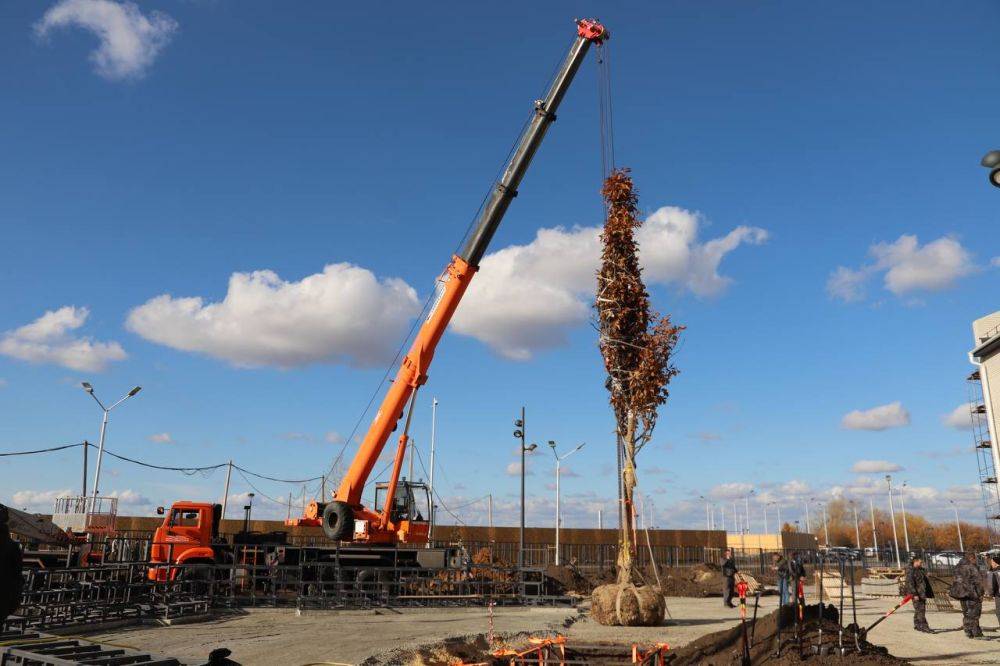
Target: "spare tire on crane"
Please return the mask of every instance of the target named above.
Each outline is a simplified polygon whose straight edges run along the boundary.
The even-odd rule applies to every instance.
[[[324,533],[331,541],[352,541],[354,528],[354,519],[353,512],[348,504],[340,501],[333,501],[326,504],[323,510],[322,523]]]

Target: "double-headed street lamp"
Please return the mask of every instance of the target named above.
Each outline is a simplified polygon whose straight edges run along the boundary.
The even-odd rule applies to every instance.
[[[586,443],[582,443],[564,455],[559,456],[556,450],[556,441],[550,440],[548,444],[552,451],[556,461],[555,473],[556,479],[556,515],[555,538],[555,565],[560,565],[560,528],[561,522],[560,499],[560,488],[561,462],[574,453],[580,450]]]
[[[523,568],[524,564],[525,534],[525,454],[529,452],[533,451],[537,448],[537,444],[526,445],[525,432],[525,408],[522,406],[520,418],[514,421],[515,429],[513,433],[514,437],[519,440],[520,458],[520,521],[519,540],[518,563],[519,568]]]
[[[98,495],[106,431],[108,422],[108,415],[113,409],[129,398],[140,392],[141,387],[137,386],[132,389],[124,396],[107,408],[97,397],[92,386],[89,382],[82,382],[81,384],[85,391],[94,399],[101,409],[103,413],[102,422],[100,432],[98,455],[92,493],[94,505],[94,509],[96,509],[96,502]]]

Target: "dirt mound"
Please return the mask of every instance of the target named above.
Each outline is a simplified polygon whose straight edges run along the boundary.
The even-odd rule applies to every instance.
[[[659,571],[662,592],[665,596],[694,597],[722,596],[724,579],[718,566],[711,564],[700,564],[692,567],[679,567],[665,568]]]
[[[550,565],[544,571],[549,583],[549,587],[547,591],[549,594],[560,595],[577,594],[583,596],[590,594],[595,585],[593,581],[584,576],[575,567]]]
[[[836,608],[831,605],[823,607],[823,618],[819,618],[820,610],[818,604],[805,607],[805,617],[800,644],[796,637],[795,623],[796,607],[787,606],[757,619],[756,627],[752,629],[749,619],[746,627],[748,636],[753,633],[750,655],[752,663],[790,664],[805,660],[817,664],[841,664],[846,663],[867,665],[900,664],[910,663],[887,654],[887,649],[860,640],[861,653],[851,650],[844,658],[835,654],[840,627]],[[738,624],[731,628],[706,635],[672,652],[671,666],[738,666],[742,660],[743,628]],[[822,644],[828,653],[824,656],[812,654],[812,647],[819,644],[820,628],[822,628]],[[853,632],[844,628],[843,645],[854,648]],[[780,656],[775,657],[779,620],[782,626]]]

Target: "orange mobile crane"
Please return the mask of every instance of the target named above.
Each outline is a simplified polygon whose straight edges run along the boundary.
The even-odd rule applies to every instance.
[[[543,99],[536,101],[533,115],[522,134],[503,173],[474,223],[462,250],[451,261],[439,279],[430,309],[398,371],[345,476],[329,502],[312,503],[303,518],[290,521],[296,524],[321,524],[327,537],[336,542],[356,541],[371,544],[423,544],[427,542],[429,525],[426,515],[417,506],[417,492],[426,497],[426,485],[400,478],[414,402],[419,387],[426,383],[428,370],[437,345],[478,268],[479,264],[549,126],[556,118],[556,112],[591,44],[602,44],[610,35],[596,19],[576,20],[577,35]],[[377,460],[405,412],[406,420],[396,451],[389,482],[376,484],[376,505],[369,509],[362,504],[362,492]]]

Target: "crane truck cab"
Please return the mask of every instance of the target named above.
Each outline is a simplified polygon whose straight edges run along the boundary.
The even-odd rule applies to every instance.
[[[150,552],[150,565],[177,564],[210,564],[216,562],[219,527],[223,507],[219,504],[177,501],[166,511],[162,506],[157,509],[158,514],[165,515],[162,524],[156,529]],[[161,566],[151,566],[148,571],[148,579],[156,581],[162,581],[173,578],[176,574],[176,570]]]

